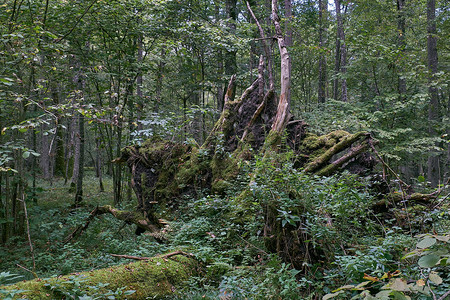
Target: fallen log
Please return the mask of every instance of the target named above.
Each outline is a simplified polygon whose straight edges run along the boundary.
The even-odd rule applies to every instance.
[[[64,241],[65,244],[69,242],[83,233],[88,227],[91,221],[96,217],[100,215],[107,214],[111,214],[116,218],[125,222],[128,224],[134,224],[145,232],[145,231],[149,231],[151,236],[152,236],[158,241],[162,241],[164,238],[160,233],[162,225],[165,225],[164,221],[160,220],[156,224],[152,224],[141,212],[135,212],[125,211],[119,210],[109,205],[103,206],[97,206],[90,214],[86,220],[85,224],[77,227]]]
[[[428,204],[437,199],[439,195],[438,191],[430,194],[415,193],[409,194],[404,194],[400,192],[394,192],[387,195],[380,201],[376,202],[373,206],[376,210],[376,208],[393,206],[398,203],[405,201],[415,203],[423,203]]]
[[[181,251],[176,251],[171,253],[127,264],[115,266],[97,270],[89,271],[51,278],[25,281],[6,286],[0,286],[0,290],[12,292],[17,298],[36,299],[65,299],[72,296],[90,296],[96,299],[106,299],[106,295],[113,293],[116,299],[156,299],[174,296],[189,278],[199,273],[201,269],[197,261],[190,255],[186,255]]]

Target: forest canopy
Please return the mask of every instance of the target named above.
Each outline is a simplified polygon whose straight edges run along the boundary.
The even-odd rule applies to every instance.
[[[450,172],[449,3],[444,0],[347,1],[343,0],[225,1],[122,0],[118,1],[4,0],[0,4],[0,298],[9,299],[199,299],[446,299],[450,294],[449,176]]]

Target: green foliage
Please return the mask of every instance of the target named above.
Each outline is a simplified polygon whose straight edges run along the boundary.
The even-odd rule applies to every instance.
[[[416,249],[400,258],[409,262],[408,264],[397,262],[398,258],[385,259],[386,246],[392,245],[392,241],[385,240],[387,245],[371,250],[374,255],[366,255],[369,253],[355,253],[359,256],[349,258],[354,262],[349,264],[349,259],[338,259],[336,263],[345,269],[350,267],[353,270],[344,270],[348,274],[352,275],[355,270],[359,275],[348,278],[361,283],[355,284],[348,284],[339,288],[324,296],[323,299],[331,299],[339,296],[348,295],[352,295],[354,299],[412,299],[423,299],[422,297],[429,297],[444,294],[450,285],[450,279],[447,272],[448,266],[448,259],[450,256],[449,235],[425,234],[416,236]],[[392,272],[387,270],[395,270],[395,263],[398,263],[397,270]],[[411,260],[411,258],[419,256],[419,260]],[[404,244],[398,243],[399,246],[405,246]],[[369,275],[367,274],[377,274],[377,276]],[[384,258],[379,260],[380,255]],[[443,274],[443,278],[439,275]]]
[[[80,300],[108,299],[122,299],[126,296],[134,294],[136,290],[126,290],[126,287],[117,288],[115,291],[108,290],[108,283],[99,283],[94,286],[85,286],[86,279],[84,275],[75,275],[68,277],[68,279],[61,283],[56,282],[43,284],[53,293],[53,295],[58,297],[65,298]]]

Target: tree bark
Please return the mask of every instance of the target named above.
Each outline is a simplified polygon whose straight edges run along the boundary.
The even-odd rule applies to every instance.
[[[327,81],[327,63],[325,49],[326,38],[327,14],[327,10],[328,0],[319,0],[319,49],[320,53],[319,58],[319,71],[318,94],[318,103],[325,103],[326,99]]]
[[[291,21],[292,23],[292,5],[291,0],[284,0],[285,10],[285,19],[286,17],[285,26],[285,33],[286,31],[285,38],[285,42],[288,47],[293,45],[292,28]]]
[[[345,102],[347,101],[347,83],[345,78],[347,54],[345,40],[345,35],[341,10],[341,0],[335,0],[336,13],[337,27],[336,52],[335,67],[335,76],[339,76],[343,77],[341,81],[341,100]],[[334,84],[334,99],[337,100],[339,96],[338,97],[339,83],[339,79],[335,77]]]
[[[84,149],[85,141],[84,120],[84,116],[80,112],[79,119],[79,149],[80,153],[79,160],[78,173],[76,187],[75,203],[75,207],[76,207],[80,206],[83,199],[83,185],[84,167],[85,153]]]
[[[226,13],[229,20],[227,23],[227,27],[229,28],[231,34],[234,34],[236,30],[237,12],[237,0],[226,0]],[[225,75],[230,76],[237,73],[236,50],[227,50],[225,53]]]
[[[397,0],[397,15],[398,21],[397,25],[398,35],[398,45],[400,49],[401,56],[400,61],[404,58],[406,43],[405,34],[406,30],[405,9],[406,0]],[[404,100],[406,92],[406,81],[402,74],[402,66],[400,65],[400,74],[398,78],[398,91],[400,100]]]
[[[58,116],[56,120],[55,147],[55,159],[53,171],[55,176],[60,176],[64,177],[66,173],[65,170],[64,143],[62,123],[62,118]],[[54,105],[60,105],[59,95],[56,82],[51,82],[50,87]]]
[[[427,43],[428,68],[429,74],[429,87],[428,91],[430,99],[428,112],[429,130],[430,137],[435,137],[437,133],[434,127],[438,123],[439,113],[438,90],[434,84],[435,76],[438,70],[438,58],[436,33],[435,6],[435,0],[427,0],[427,30],[428,34]],[[428,159],[428,180],[433,188],[438,185],[440,176],[439,171],[439,156],[433,153],[431,153]]]
[[[290,87],[291,83],[290,68],[290,58],[283,35],[281,30],[280,21],[278,14],[277,0],[272,0],[272,19],[274,24],[275,30],[275,36],[277,40],[279,48],[281,60],[280,85],[281,86],[277,112],[276,116],[271,128],[271,133],[281,134],[286,127],[288,121],[291,116],[289,111],[290,107]]]

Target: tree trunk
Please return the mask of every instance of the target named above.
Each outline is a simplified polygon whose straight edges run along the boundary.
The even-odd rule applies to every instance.
[[[285,42],[281,29],[280,23],[280,19],[277,12],[278,10],[277,4],[277,0],[272,0],[272,19],[274,24],[275,30],[275,36],[277,40],[279,48],[281,60],[280,89],[280,93],[278,105],[277,112],[276,116],[271,128],[271,133],[274,134],[281,135],[283,131],[286,127],[288,121],[291,116],[289,111],[290,107],[290,86],[291,82],[290,73],[290,59]],[[276,145],[271,143],[274,141],[268,141],[271,147]]]
[[[80,164],[79,165],[80,155],[80,149],[79,128],[79,117],[75,115],[72,118],[72,126],[73,130],[71,140],[71,144],[73,144],[73,162],[71,162],[72,166],[72,175],[71,180],[70,189],[71,193],[76,191],[76,185],[79,172],[79,168]]]
[[[80,113],[78,120],[79,126],[79,150],[80,152],[78,166],[78,173],[76,186],[75,203],[75,207],[76,207],[80,206],[83,199],[83,185],[84,167],[85,153],[84,149],[85,141],[84,118],[84,115]]]
[[[163,83],[164,73],[163,75],[165,64],[165,59],[166,51],[164,46],[162,46],[158,65],[157,79],[156,84],[155,92],[156,96],[154,106],[154,112],[158,113],[159,111],[159,106],[162,100],[161,97],[163,85]]]
[[[234,34],[236,30],[237,12],[237,0],[226,0],[226,14],[228,19],[227,26],[229,29],[231,34]],[[225,53],[225,75],[230,76],[236,74],[237,70],[236,55],[236,50],[227,50]]]
[[[62,118],[58,116],[55,121],[56,131],[55,136],[56,134],[55,141],[55,160],[54,164],[53,173],[55,176],[59,176],[64,177],[66,173],[65,170],[64,144],[64,137],[62,123]],[[58,105],[60,104],[58,88],[56,82],[51,82],[50,87],[54,105]]]
[[[335,73],[334,88],[334,99],[336,100],[340,97],[338,96],[339,84],[339,80],[337,77],[342,77],[341,84],[341,100],[345,102],[347,101],[347,83],[345,78],[346,68],[347,53],[346,49],[344,28],[343,24],[343,20],[341,10],[341,0],[335,0],[336,15],[337,25],[336,53],[335,66]]]
[[[401,55],[401,60],[404,59],[406,43],[405,35],[406,29],[405,11],[404,7],[405,7],[406,0],[397,0],[397,15],[398,21],[397,25],[398,35],[398,45],[400,49]],[[400,74],[398,80],[398,90],[399,96],[401,101],[404,100],[406,93],[406,81],[402,74],[402,70],[403,68],[400,64]]]
[[[288,47],[293,45],[292,28],[291,21],[292,23],[292,5],[291,0],[284,0],[285,10],[285,19],[286,17],[285,26],[285,33],[286,31],[285,38],[285,43],[287,47]]]
[[[436,31],[435,8],[435,0],[427,0],[427,29],[428,33],[427,44],[428,64],[429,76],[429,90],[428,90],[430,99],[428,112],[429,128],[429,133],[431,137],[435,137],[437,133],[434,127],[437,123],[439,118],[439,113],[438,90],[434,85],[435,75],[438,69],[438,57],[437,48]],[[440,176],[439,163],[439,156],[433,153],[432,152],[428,160],[428,179],[431,183],[432,187],[436,187],[438,185]]]
[[[319,59],[319,71],[318,94],[318,103],[325,103],[326,99],[327,81],[327,64],[325,48],[326,40],[327,15],[328,0],[319,0],[319,52],[320,50]]]

